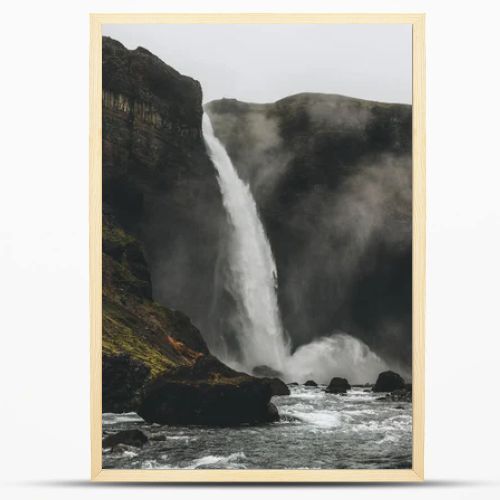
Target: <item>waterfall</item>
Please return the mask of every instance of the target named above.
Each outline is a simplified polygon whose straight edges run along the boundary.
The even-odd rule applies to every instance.
[[[235,301],[238,315],[235,331],[242,356],[240,362],[243,368],[250,372],[254,366],[267,365],[278,370],[282,370],[289,355],[289,349],[282,326],[276,293],[277,283],[277,271],[271,248],[257,210],[256,204],[248,185],[240,179],[222,143],[216,138],[208,115],[204,113],[202,126],[204,139],[211,159],[217,171],[217,178],[230,225],[229,246],[229,278],[226,286]]]
[[[237,306],[237,319],[233,329],[241,352],[241,359],[236,360],[219,354],[222,360],[235,368],[250,372],[256,366],[265,365],[280,371],[286,381],[296,380],[300,382],[313,378],[318,382],[327,384],[332,376],[342,376],[358,382],[373,381],[378,373],[391,368],[363,342],[347,333],[335,332],[313,340],[292,353],[288,339],[283,330],[277,299],[277,273],[274,257],[249,186],[240,179],[222,143],[216,138],[208,115],[204,114],[202,127],[204,138],[209,155],[217,171],[217,178],[230,225],[229,244],[229,275],[225,284],[227,290],[232,296]]]

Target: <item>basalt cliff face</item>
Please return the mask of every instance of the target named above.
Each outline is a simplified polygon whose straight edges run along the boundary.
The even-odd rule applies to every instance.
[[[187,312],[195,324],[201,324],[206,316],[213,293],[213,270],[225,225],[225,216],[213,166],[207,156],[201,130],[202,108],[201,104],[202,94],[199,82],[180,74],[145,49],[139,48],[130,51],[118,42],[105,37],[103,43],[103,195],[104,213],[110,209],[124,229],[142,240],[153,281],[153,295],[157,301]],[[185,279],[191,275],[197,279]]]
[[[277,412],[269,402],[272,392],[269,383],[230,369],[211,355],[199,330],[194,326],[207,317],[214,286],[214,265],[225,229],[225,218],[213,166],[207,156],[201,134],[202,96],[199,82],[181,75],[143,48],[130,51],[118,42],[105,37],[103,41],[103,323],[102,341],[103,359],[103,412],[138,411],[145,419],[165,423],[231,424],[274,420]]]
[[[407,370],[411,365],[411,277],[412,273],[411,218],[411,143],[412,117],[411,106],[372,102],[336,95],[300,94],[269,104],[250,104],[231,99],[215,100],[206,106],[216,134],[226,147],[241,177],[249,183],[265,226],[276,259],[279,283],[278,295],[284,325],[296,346],[308,342],[315,336],[331,334],[333,330],[342,330],[361,339],[376,352],[390,362]]]

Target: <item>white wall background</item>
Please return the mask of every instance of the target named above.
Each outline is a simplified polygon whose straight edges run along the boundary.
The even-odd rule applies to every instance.
[[[322,498],[405,498],[499,498],[499,411],[498,381],[499,369],[500,198],[499,127],[498,2],[477,1],[291,1],[256,0],[246,1],[111,1],[51,0],[27,2],[20,0],[2,4],[1,112],[0,251],[1,410],[0,470],[6,498],[158,498],[187,496],[223,499],[239,496],[242,500],[264,494],[287,499],[311,495]],[[159,486],[122,487],[86,484],[89,474],[89,389],[87,173],[88,99],[88,12],[279,11],[427,12],[428,150],[427,411],[426,422],[426,485],[412,486],[320,486],[309,492],[301,488],[186,488]]]

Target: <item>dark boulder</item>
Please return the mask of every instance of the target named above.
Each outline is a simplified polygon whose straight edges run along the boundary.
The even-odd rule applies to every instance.
[[[296,382],[292,382],[292,383],[287,384],[290,386],[296,386],[300,385]]]
[[[394,372],[390,371],[386,371],[379,374],[375,385],[373,388],[373,392],[390,392],[401,389],[405,389],[405,382],[403,378],[398,374]]]
[[[192,366],[179,368],[161,375],[145,388],[144,395],[138,414],[148,422],[154,422],[162,424],[203,425],[236,425],[246,423],[254,424],[275,421],[277,417],[273,407],[269,405],[272,392],[270,385],[264,380],[255,378],[245,374],[236,372],[225,365],[212,356],[203,356]]]
[[[272,396],[277,396],[290,395],[290,391],[288,387],[281,379],[277,378],[265,378],[261,380],[266,381],[269,385],[271,389]]]
[[[280,420],[280,418],[279,413],[277,408],[274,404],[270,402],[267,406],[267,414],[268,422],[276,422]]]
[[[282,378],[283,374],[279,371],[272,368],[266,365],[260,365],[253,368],[252,373],[255,376],[259,377],[278,378]]]
[[[304,383],[304,386],[317,387],[317,383],[313,380],[309,380]]]
[[[351,387],[347,379],[338,377],[334,377],[330,382],[325,391],[325,392],[329,393],[338,394],[345,394]]]
[[[116,413],[135,411],[139,405],[142,392],[142,388],[150,376],[150,370],[143,364],[127,355],[108,356],[104,354],[102,360],[102,411]]]
[[[133,430],[125,430],[108,436],[103,439],[102,446],[104,448],[114,448],[119,445],[127,445],[137,447],[142,447],[148,440],[147,436],[140,430],[135,429]]]

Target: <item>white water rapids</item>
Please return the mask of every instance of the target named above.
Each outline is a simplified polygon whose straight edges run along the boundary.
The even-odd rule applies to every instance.
[[[203,134],[209,155],[218,173],[217,177],[223,201],[231,226],[229,246],[229,258],[230,276],[226,285],[237,305],[237,340],[242,352],[242,359],[237,362],[216,352],[222,360],[235,368],[251,373],[253,368],[260,365],[266,365],[281,372],[285,380],[303,382],[309,378],[326,384],[333,376],[347,377],[350,382],[374,382],[378,374],[388,366],[361,341],[344,333],[319,338],[291,353],[290,344],[282,326],[276,291],[277,285],[277,274],[275,261],[250,188],[240,178],[229,156],[221,142],[216,138],[208,114],[203,114]]]

